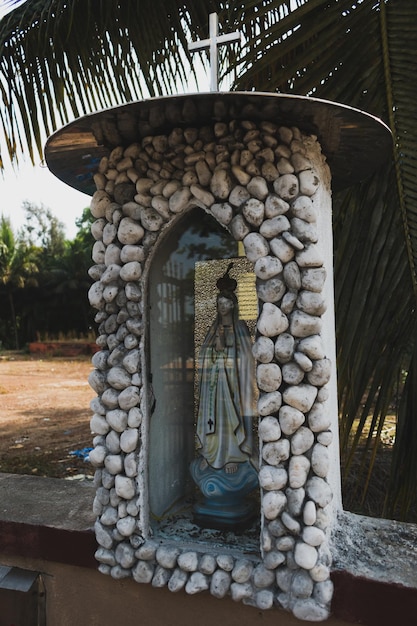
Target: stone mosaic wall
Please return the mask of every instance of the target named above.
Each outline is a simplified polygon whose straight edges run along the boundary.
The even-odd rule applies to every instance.
[[[136,581],[191,594],[207,590],[217,597],[230,596],[264,610],[276,605],[290,610],[300,619],[319,621],[328,618],[332,591],[330,576],[331,554],[328,546],[329,508],[333,493],[328,481],[331,464],[331,417],[327,402],[331,367],[323,337],[325,263],[319,225],[322,198],[330,199],[328,170],[315,137],[302,135],[298,129],[249,121],[216,122],[214,126],[175,128],[167,135],[147,136],[139,143],[114,149],[108,158],[103,158],[95,178],[97,190],[92,199],[94,249],[90,275],[95,281],[89,292],[90,303],[97,311],[99,352],[92,358],[95,369],[88,380],[98,396],[92,402],[91,428],[95,436],[90,459],[96,468],[95,527],[99,548],[96,554],[100,570],[116,578],[133,577]],[[257,369],[260,452],[261,530],[259,558],[249,557],[232,550],[192,549],[151,538],[146,478],[148,416],[145,377],[146,268],[159,235],[190,207],[202,207],[227,228],[235,239],[243,242],[247,257],[254,265],[260,309],[254,353]]]

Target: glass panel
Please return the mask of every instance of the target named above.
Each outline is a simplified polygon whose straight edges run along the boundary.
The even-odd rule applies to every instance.
[[[212,218],[200,209],[194,209],[178,222],[156,250],[149,276],[150,334],[150,366],[155,403],[150,422],[149,486],[151,514],[155,520],[160,520],[184,504],[185,499],[191,496],[194,489],[190,474],[189,467],[195,453],[194,416],[194,279],[196,262],[238,256],[238,247],[231,235]]]

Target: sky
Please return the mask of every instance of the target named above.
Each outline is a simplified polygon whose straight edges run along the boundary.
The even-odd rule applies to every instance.
[[[73,239],[78,231],[75,221],[81,217],[84,208],[89,207],[91,199],[88,195],[81,193],[62,182],[52,174],[46,166],[39,161],[33,166],[30,161],[23,163],[16,170],[6,162],[4,172],[0,173],[0,215],[10,218],[12,228],[16,232],[22,227],[25,221],[25,214],[21,204],[26,201],[32,204],[41,205],[51,210],[53,214],[63,224],[66,238]],[[192,83],[185,91],[189,93],[202,92],[209,92],[209,75],[208,70],[204,70],[198,55],[194,55],[198,77],[198,89]],[[10,9],[7,0],[0,0],[0,20]],[[6,153],[0,132],[0,151]],[[222,89],[229,89],[226,85],[222,83]]]

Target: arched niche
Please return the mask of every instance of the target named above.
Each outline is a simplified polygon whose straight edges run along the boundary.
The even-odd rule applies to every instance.
[[[199,208],[193,208],[173,223],[155,247],[148,267],[148,300],[147,347],[149,398],[149,461],[148,466],[150,523],[155,527],[162,521],[180,511],[191,519],[191,507],[196,489],[190,475],[190,464],[195,456],[196,409],[198,404],[198,375],[196,364],[201,343],[216,314],[216,281],[226,270],[233,258],[233,275],[238,277],[237,295],[242,319],[246,318],[253,336],[258,312],[253,268],[236,240],[214,217]]]

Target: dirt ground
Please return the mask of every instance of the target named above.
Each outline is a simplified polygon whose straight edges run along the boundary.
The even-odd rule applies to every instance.
[[[91,415],[90,402],[95,394],[87,382],[88,376],[92,369],[91,357],[80,357],[72,359],[31,357],[27,355],[7,355],[0,355],[0,472],[5,472],[74,479],[93,475],[93,469],[83,456],[92,445],[92,437],[89,425]]]

